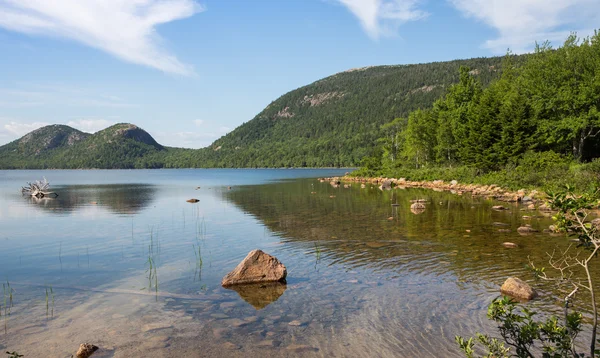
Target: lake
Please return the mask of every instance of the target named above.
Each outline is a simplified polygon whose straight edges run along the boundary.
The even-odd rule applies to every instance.
[[[0,323],[0,351],[16,351],[28,357],[68,357],[85,341],[102,347],[93,357],[230,357],[254,355],[280,357],[461,357],[453,338],[458,334],[471,336],[477,331],[496,332],[486,317],[487,306],[499,293],[500,284],[511,275],[532,282],[542,296],[526,305],[559,313],[561,293],[542,283],[535,283],[526,266],[529,257],[542,266],[547,262],[546,252],[569,245],[568,238],[540,233],[521,236],[515,230],[527,222],[540,231],[552,224],[548,214],[524,210],[519,204],[510,204],[508,211],[493,211],[494,201],[420,189],[382,191],[375,187],[336,188],[315,178],[342,174],[347,170],[234,170],[208,169],[200,170],[156,170],[0,171],[0,279],[3,283]],[[219,281],[253,249],[261,249],[282,261],[288,269],[287,284],[237,290],[221,288]],[[37,199],[21,196],[20,189],[26,182],[46,177],[59,196],[54,199]],[[426,211],[417,215],[410,211],[410,200],[427,199]],[[520,247],[508,250],[501,245],[509,240]],[[199,198],[198,204],[186,203],[189,198]]]

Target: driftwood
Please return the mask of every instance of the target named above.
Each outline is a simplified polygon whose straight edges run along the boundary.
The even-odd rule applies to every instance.
[[[30,195],[34,197],[41,198],[52,195],[56,196],[57,198],[58,194],[54,192],[49,191],[49,183],[44,176],[43,180],[38,180],[32,183],[28,182],[26,186],[22,187],[21,191],[23,195]]]

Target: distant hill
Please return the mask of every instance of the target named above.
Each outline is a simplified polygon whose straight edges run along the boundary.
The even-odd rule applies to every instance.
[[[371,153],[382,134],[381,126],[398,117],[403,117],[415,109],[428,108],[441,96],[450,85],[459,82],[459,67],[466,65],[484,86],[500,75],[502,57],[492,57],[413,65],[379,66],[353,69],[333,75],[287,93],[273,102],[252,119],[216,141],[209,147],[197,150],[164,147],[158,143],[144,130],[132,124],[118,124],[91,135],[63,125],[53,125],[38,129],[13,142],[0,147],[0,169],[17,168],[141,168],[184,167],[319,167],[358,166],[363,158]]]
[[[120,123],[93,134],[85,133],[64,125],[51,125],[36,130],[15,141],[0,147],[0,169],[28,168],[158,168],[164,166],[164,158],[170,150],[157,143],[150,134],[133,124]],[[154,156],[161,158],[158,162],[149,158]],[[178,153],[182,153],[187,150],[172,149]]]

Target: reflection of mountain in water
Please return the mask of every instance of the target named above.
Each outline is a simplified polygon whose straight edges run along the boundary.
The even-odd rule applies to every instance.
[[[545,252],[551,250],[548,245],[549,236],[541,233],[522,237],[515,230],[527,222],[540,231],[552,222],[546,217],[535,217],[536,213],[523,213],[518,206],[511,207],[511,211],[497,212],[491,210],[492,202],[428,190],[415,189],[383,191],[373,188],[360,189],[356,184],[349,189],[335,188],[314,179],[241,188],[222,195],[246,212],[256,217],[288,243],[287,249],[311,254],[317,260],[322,259],[351,268],[368,267],[377,272],[440,274],[452,272],[462,280],[501,280],[512,274],[523,274],[528,255],[539,262],[546,262]],[[411,200],[427,199],[426,209],[417,216],[410,211]],[[519,244],[519,249],[512,250],[501,247],[506,240]],[[556,240],[551,245],[567,245],[569,240]],[[534,215],[534,220],[524,221],[522,215]],[[510,229],[510,233],[500,232],[499,229]]]
[[[150,205],[154,198],[155,193],[157,189],[155,186],[146,184],[112,184],[108,185],[74,185],[52,188],[60,195],[56,198],[27,198],[33,206],[56,213],[71,212],[91,205],[95,205],[106,208],[111,211],[118,214],[133,214],[138,212]]]

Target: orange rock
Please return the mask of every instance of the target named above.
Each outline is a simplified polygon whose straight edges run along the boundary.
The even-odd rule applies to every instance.
[[[221,281],[222,286],[229,286],[238,284],[242,284],[266,282],[284,282],[287,275],[287,269],[278,259],[260,250],[252,250],[246,257],[236,268],[225,276]]]
[[[531,300],[537,296],[537,292],[526,283],[518,278],[510,277],[504,283],[501,287],[501,293],[511,296],[515,298],[527,300]]]

